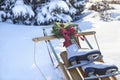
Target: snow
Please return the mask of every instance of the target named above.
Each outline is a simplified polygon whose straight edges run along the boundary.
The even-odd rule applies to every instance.
[[[62,11],[67,12],[69,11],[69,7],[65,2],[60,0],[61,1],[57,1],[55,0],[53,1],[52,1],[48,3],[45,3],[48,5],[42,5],[42,7],[41,8],[37,8],[36,12],[38,12],[37,17],[36,16],[37,22],[38,24],[51,23],[56,20],[65,22],[70,21],[72,21],[72,19],[69,15],[65,14],[64,15]],[[54,12],[57,11],[58,8],[58,10],[61,9],[60,11],[62,12],[58,13],[60,12]],[[67,18],[64,18],[65,17]]]
[[[75,7],[76,5],[76,7],[84,4],[85,2],[85,0],[81,1],[79,1],[74,4]]]
[[[36,18],[37,20],[38,25],[39,24],[44,23],[45,20],[44,19],[43,15],[40,13],[38,13]]]
[[[6,18],[4,17],[6,17],[6,13],[4,11],[0,11],[0,23],[2,21],[2,17]]]
[[[42,27],[46,27],[44,26],[34,26],[16,25],[8,23],[0,22],[0,80],[45,80],[44,78],[37,67],[36,67],[34,59],[34,43],[32,40],[32,38],[43,36]],[[92,11],[84,11],[85,15],[84,15],[83,19],[80,20],[76,22],[73,22],[78,24],[82,31],[96,31],[96,35],[100,48],[101,51],[104,57],[105,62],[108,62],[118,66],[119,70],[120,68],[120,57],[119,59],[120,53],[119,47],[120,48],[119,40],[120,42],[120,21],[118,20],[111,21],[109,22],[105,22],[101,20],[100,20],[99,16],[96,12]],[[35,56],[36,62],[40,69],[44,74],[46,76],[47,80],[63,80],[63,75],[59,68],[55,68],[57,64],[56,65],[56,61],[54,58],[55,64],[55,66],[52,65],[47,48],[46,43],[43,41],[36,44],[36,54]],[[64,48],[62,48],[62,44],[59,43],[63,41],[56,40],[51,42],[53,43],[53,47],[54,46],[57,53],[58,53],[64,50]],[[119,17],[120,15],[120,13],[117,12],[120,6],[116,5],[117,9],[116,10],[115,9],[113,14],[118,14],[117,17]],[[94,37],[92,36],[93,37],[88,37],[88,38],[93,45],[94,46],[96,46],[93,40]],[[47,29],[47,32],[50,33],[50,30],[52,29]],[[53,25],[49,25],[50,28]],[[120,79],[120,76],[118,76],[118,79]]]
[[[49,5],[44,5],[46,6],[42,7],[41,12],[44,16],[48,13],[48,8],[47,10],[48,6]]]
[[[35,16],[35,13],[33,12],[31,7],[27,5],[24,4],[22,0],[17,0],[19,1],[16,1],[15,5],[12,9],[12,11],[14,15],[14,17],[24,16],[25,17],[28,15],[30,18]]]
[[[70,13],[71,14],[75,14],[77,10],[76,9],[72,7],[72,9],[71,7],[69,11]]]
[[[64,1],[60,0],[58,1],[54,0],[50,2],[49,5],[49,11],[51,12],[57,8],[58,9],[62,9],[67,12],[68,10],[69,12],[69,7],[68,6]]]
[[[0,48],[2,54],[0,54],[0,65],[1,63],[0,70],[0,79],[3,80],[40,80],[44,79],[39,72],[39,71],[34,64],[35,64],[33,59],[34,51],[34,44],[32,40],[32,38],[39,36],[43,36],[42,32],[40,27],[35,27],[31,26],[31,27],[20,25],[15,25],[3,23],[0,23],[0,37],[1,35],[0,42],[1,45]],[[42,70],[42,72],[46,72],[44,74],[49,78],[51,78],[47,80],[57,80],[56,78],[58,77],[59,79],[59,75],[57,75],[55,67],[53,67],[50,61],[46,47],[46,44],[43,42],[41,42],[40,45],[38,45],[36,53],[36,61],[39,66]],[[53,76],[56,75],[56,77]]]
[[[72,21],[72,19],[69,15],[61,14],[58,15],[57,13],[56,16],[58,17],[58,21],[64,20],[62,21],[64,22],[69,21],[67,22]]]

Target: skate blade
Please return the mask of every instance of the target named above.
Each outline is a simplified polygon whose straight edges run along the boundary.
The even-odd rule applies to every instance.
[[[104,75],[96,76],[92,76],[84,78],[84,80],[90,80],[100,78],[111,77],[112,76],[119,75],[120,73],[120,71],[118,71],[116,72]]]

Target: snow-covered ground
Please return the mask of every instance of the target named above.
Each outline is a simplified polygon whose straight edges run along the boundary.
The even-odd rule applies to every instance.
[[[7,23],[0,23],[0,80],[45,80],[43,76],[44,75],[40,73],[39,69],[35,66],[34,57],[34,43],[31,38],[43,36],[43,33],[41,27],[45,27],[43,26],[31,26],[19,25],[15,25]],[[84,31],[96,31],[96,35],[99,43],[100,49],[101,50],[104,57],[105,62],[108,62],[117,65],[119,68],[120,70],[120,57],[119,59],[120,53],[119,47],[120,48],[120,25],[120,21],[115,19],[114,21],[106,22],[100,20],[97,13],[92,11],[86,11],[85,13],[85,17],[82,19],[74,23],[80,24],[79,25],[79,27]],[[53,67],[53,66],[50,60],[48,51],[46,45],[46,44],[44,41],[37,44],[36,45],[36,54],[35,56],[36,62],[40,69],[44,74],[46,76],[47,80],[63,80],[62,74],[58,68]],[[119,14],[120,8],[119,10],[120,5],[117,5],[116,7],[117,9],[111,12],[114,18],[119,18],[120,16],[120,12]],[[59,43],[60,42],[57,41],[53,42],[53,46],[54,45],[56,50],[61,51],[61,49],[57,43]],[[92,40],[93,37],[92,37],[88,39],[91,40]],[[120,79],[119,75],[118,78]],[[95,44],[92,45],[95,46]]]

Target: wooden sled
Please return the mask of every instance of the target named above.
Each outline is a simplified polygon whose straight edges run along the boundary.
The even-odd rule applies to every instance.
[[[84,71],[83,71],[81,67],[77,67],[79,68],[73,68],[75,69],[66,70],[69,72],[68,75],[69,73],[72,79],[70,80],[84,80],[85,76],[86,78],[87,76]],[[65,67],[66,68],[70,66],[71,66],[70,63],[67,58],[67,54],[65,50],[64,52],[60,53],[62,54],[60,55],[64,63]],[[110,76],[112,77],[108,77],[99,79],[93,79],[96,80],[116,80],[118,79],[114,76]],[[101,61],[102,61],[102,60],[101,59]]]
[[[65,50],[64,53],[63,51],[60,55],[63,61],[63,64],[62,62],[58,62],[61,69],[65,76],[66,80],[84,80],[85,77],[88,77],[82,69],[83,68],[79,67],[71,69],[68,70],[67,67],[71,66],[70,63],[67,58],[67,54]],[[33,38],[34,43],[35,42],[44,41],[49,41],[55,39],[56,39],[58,38],[54,35],[50,36],[48,36]],[[85,32],[77,33],[81,36],[84,36],[93,35],[97,32],[94,31],[88,31],[90,32]],[[96,80],[116,80],[118,79],[114,76],[109,77],[97,79],[93,79]],[[100,62],[104,62],[102,58],[100,61]]]

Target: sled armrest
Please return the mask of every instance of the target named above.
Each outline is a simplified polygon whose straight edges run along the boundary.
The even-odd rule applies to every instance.
[[[35,42],[44,41],[45,40],[49,40],[58,39],[55,35],[51,35],[49,36],[39,37],[31,39]],[[78,35],[83,36],[88,35],[92,35],[96,33],[95,31],[89,31],[87,32],[82,32],[78,33]]]

